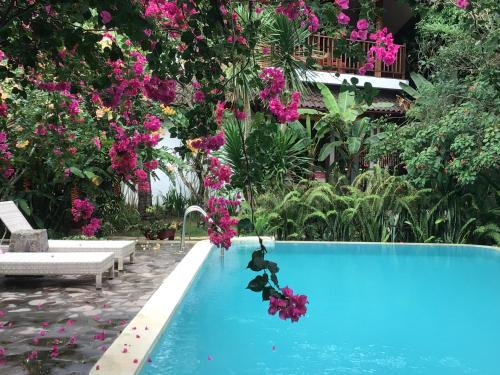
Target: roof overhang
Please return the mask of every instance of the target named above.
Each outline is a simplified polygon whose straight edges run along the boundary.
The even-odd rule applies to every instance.
[[[351,78],[356,77],[358,80],[357,86],[363,87],[365,83],[370,83],[374,88],[390,90],[401,90],[400,83],[409,84],[408,80],[405,80],[390,78],[367,76],[352,74],[338,74],[330,72],[308,70],[300,74],[302,82],[316,83],[320,82],[329,85],[336,85],[340,86],[344,80],[351,82]]]

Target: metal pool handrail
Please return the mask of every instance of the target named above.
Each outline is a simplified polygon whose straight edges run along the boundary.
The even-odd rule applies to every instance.
[[[202,214],[205,219],[208,218],[209,223],[213,221],[211,220],[213,219],[209,218],[207,213],[204,209],[197,205],[192,205],[187,208],[184,214],[182,232],[180,249],[183,250],[185,246],[185,234],[186,222],[188,214],[192,212],[198,212]]]

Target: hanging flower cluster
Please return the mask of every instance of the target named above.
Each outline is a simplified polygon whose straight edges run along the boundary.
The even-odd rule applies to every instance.
[[[156,76],[151,77],[145,77],[144,82],[144,93],[147,97],[164,105],[168,105],[174,101],[176,97],[176,81],[172,80],[162,80]]]
[[[364,41],[366,40],[368,36],[369,22],[365,19],[359,19],[357,23],[355,29],[351,31],[350,38],[351,40],[356,41],[354,40]]]
[[[111,76],[114,80],[113,84],[106,92],[109,99],[105,106],[120,112],[123,123],[111,122],[110,127],[113,132],[114,141],[110,149],[109,154],[113,170],[126,181],[131,181],[136,183],[140,191],[149,191],[150,187],[148,175],[144,169],[150,170],[159,165],[151,160],[147,160],[142,162],[144,170],[140,168],[140,164],[138,159],[139,149],[146,149],[155,147],[160,140],[161,122],[159,118],[149,113],[137,115],[133,112],[133,103],[136,97],[142,93],[148,98],[164,105],[170,104],[176,98],[176,83],[172,80],[163,80],[155,76],[151,77],[145,74],[146,59],[142,54],[136,51],[131,51],[129,55],[130,59],[129,63],[120,59],[108,62],[111,69]],[[105,102],[96,92],[92,98],[96,104],[100,105]],[[139,127],[141,117],[143,117],[142,127]]]
[[[186,19],[191,15],[196,14],[196,10],[192,7],[188,6],[188,4],[183,2],[179,7],[180,1],[150,0],[143,1],[145,9],[144,16],[154,18],[161,20],[165,28],[179,30],[177,31],[187,30],[189,26]]]
[[[230,207],[236,207],[240,205],[240,200],[232,200],[221,197],[212,196],[208,199],[207,206],[207,210],[208,216],[206,220],[209,226],[208,231],[209,238],[212,243],[217,246],[221,246],[228,250],[231,245],[231,239],[238,234],[234,228],[238,223],[238,219],[231,217],[229,210]]]
[[[350,21],[350,17],[345,14],[342,10],[347,10],[349,7],[349,0],[335,0],[335,5],[339,8],[339,12],[337,14],[337,22],[342,25],[348,25]]]
[[[100,229],[101,225],[101,220],[98,218],[92,216],[96,207],[86,198],[82,199],[77,198],[72,201],[71,215],[72,214],[74,223],[84,222],[88,223],[82,227],[82,233],[86,236],[90,237],[94,236],[96,232]]]
[[[279,3],[276,8],[276,12],[285,16],[291,20],[299,19],[302,28],[306,28],[312,32],[317,32],[319,25],[319,20],[315,13],[307,6],[305,1],[301,0],[284,3]]]
[[[281,100],[281,94],[283,93],[285,86],[285,78],[282,70],[279,68],[269,67],[271,68],[265,68],[259,75],[264,84],[264,88],[259,93],[260,97],[263,101],[268,103],[269,109],[275,116],[280,123],[286,123],[298,120],[299,116],[298,110],[300,99],[300,94],[298,91],[291,93],[291,101],[285,105]]]
[[[373,70],[377,59],[387,65],[392,65],[396,60],[400,46],[395,44],[394,43],[392,33],[388,32],[387,28],[384,27],[383,29],[369,35],[370,40],[374,41],[376,43],[369,50],[367,54],[367,59],[364,65],[358,69],[358,73],[364,75],[369,70]]]
[[[217,190],[221,188],[225,184],[229,184],[232,175],[232,171],[230,167],[226,165],[221,163],[219,159],[215,157],[209,157],[209,163],[208,172],[204,179],[204,186],[211,189]]]
[[[305,315],[307,311],[306,305],[308,302],[308,297],[305,295],[293,295],[293,290],[287,287],[281,289],[282,294],[282,298],[278,298],[271,295],[269,298],[269,304],[268,313],[271,315],[275,315],[278,311],[280,319],[284,320],[289,319],[293,322],[297,322],[299,318]]]

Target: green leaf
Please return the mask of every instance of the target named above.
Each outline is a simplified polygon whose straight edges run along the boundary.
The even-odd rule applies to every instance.
[[[328,110],[329,112],[334,114],[340,112],[338,103],[331,91],[325,84],[321,83],[317,83],[317,85],[321,92],[325,106]]]
[[[21,198],[20,198],[16,200],[16,201],[19,207],[27,216],[30,216],[31,214],[31,210],[26,200]]]
[[[318,161],[323,161],[334,151],[335,147],[337,147],[341,145],[343,143],[340,141],[335,141],[326,144],[323,146],[318,156]]]
[[[416,98],[420,97],[420,96],[417,90],[416,90],[407,84],[405,83],[400,82],[400,84],[399,84],[402,90],[404,91],[409,95],[416,99]]]
[[[322,112],[317,110],[304,108],[300,108],[302,109],[298,109],[298,113],[302,115],[323,115],[326,114]]]
[[[348,149],[349,153],[352,155],[358,153],[362,143],[360,138],[356,137],[348,137],[347,141]]]
[[[262,274],[264,275],[259,275],[249,282],[247,289],[249,289],[256,292],[261,292],[264,288],[266,285],[268,281],[268,275],[266,274]]]
[[[93,177],[97,177],[96,176],[93,172],[89,170],[86,170],[83,172],[86,177],[90,180],[92,180]]]
[[[79,168],[75,167],[70,167],[70,171],[75,175],[81,178],[85,178],[85,176],[81,170]]]

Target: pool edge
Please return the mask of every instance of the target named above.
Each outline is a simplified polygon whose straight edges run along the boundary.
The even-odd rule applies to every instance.
[[[110,346],[89,371],[89,375],[101,375],[105,374],[112,375],[134,375],[139,374],[145,364],[149,355],[192,283],[208,256],[213,247],[209,240],[203,240],[196,243],[167,277],[162,282],[158,288]],[[257,243],[257,237],[240,237],[233,240],[234,244]],[[266,241],[274,242],[274,238],[262,237]],[[127,347],[127,352],[123,353],[123,347]]]
[[[176,266],[172,272],[167,276],[141,309],[134,317],[92,368],[89,373],[90,375],[107,374],[134,375],[139,373],[146,361],[148,355],[163,331],[174,312],[211,250],[213,246],[207,239],[196,243]],[[127,347],[127,353],[123,353],[123,347]]]

